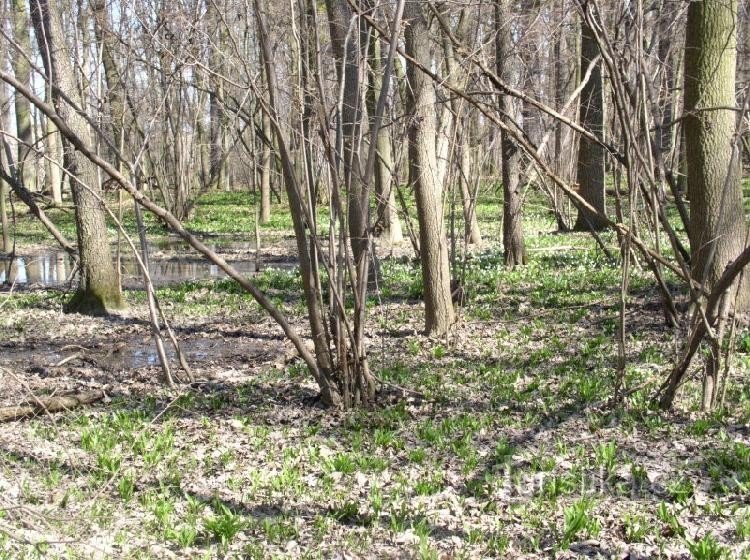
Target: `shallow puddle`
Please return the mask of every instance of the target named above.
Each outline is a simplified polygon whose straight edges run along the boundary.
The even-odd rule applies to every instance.
[[[26,367],[48,368],[53,367],[67,358],[74,358],[65,363],[69,365],[80,365],[82,361],[110,371],[124,371],[159,365],[159,358],[152,337],[137,337],[115,344],[110,347],[100,344],[91,349],[74,346],[61,347],[45,344],[32,347],[17,348],[0,346],[0,363],[13,364],[22,364]],[[202,338],[196,337],[179,340],[180,347],[189,364],[211,361],[218,361],[237,357],[249,359],[264,353],[268,348],[262,341],[242,340],[240,348],[238,340],[226,340],[222,338]],[[176,366],[177,360],[173,345],[165,338],[165,348],[169,362]]]
[[[148,341],[136,340],[132,341],[117,351],[105,356],[101,359],[102,365],[115,370],[121,370],[136,369],[144,367],[159,365],[159,357],[153,339],[149,338]],[[225,358],[229,349],[226,342],[222,339],[195,338],[180,341],[180,348],[189,363]],[[173,346],[169,340],[165,338],[164,343],[168,360],[172,363],[177,362],[176,353]]]

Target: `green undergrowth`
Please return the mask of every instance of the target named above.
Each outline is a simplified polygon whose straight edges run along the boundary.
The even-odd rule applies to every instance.
[[[16,444],[0,448],[0,479],[18,506],[42,512],[50,542],[29,546],[0,533],[0,558],[92,557],[83,542],[105,548],[105,558],[328,558],[334,556],[400,558],[533,558],[607,555],[662,558],[747,558],[750,533],[750,446],[745,429],[750,419],[750,331],[740,328],[735,335],[735,376],[726,393],[726,409],[709,415],[699,412],[699,385],[693,379],[683,388],[676,412],[661,413],[651,399],[676,357],[675,333],[665,326],[649,271],[634,266],[628,286],[623,381],[626,397],[618,407],[607,404],[618,382],[620,267],[608,259],[588,234],[559,234],[541,204],[525,214],[530,264],[509,271],[495,241],[456,260],[456,270],[464,285],[459,324],[448,337],[430,338],[421,335],[423,288],[419,264],[399,257],[381,260],[379,290],[371,294],[368,352],[372,369],[385,384],[375,407],[336,413],[316,406],[314,385],[301,363],[256,368],[247,377],[230,382],[207,381],[173,391],[155,385],[134,385],[99,406],[19,423],[3,435]],[[176,321],[188,318],[220,319],[236,329],[253,330],[264,315],[250,297],[229,279],[212,282],[187,282],[158,289],[159,298]],[[0,335],[21,342],[22,333],[38,328],[28,310],[59,308],[62,295],[53,291],[20,292],[4,297]],[[252,280],[290,315],[305,322],[298,271],[267,269]],[[247,195],[221,193],[203,198],[191,227],[229,228],[232,223],[253,223],[240,207],[229,219],[222,214],[228,204],[246,208]],[[498,234],[498,200],[489,192],[477,211],[490,240]],[[11,511],[0,514],[3,525],[22,526]],[[144,304],[142,292],[128,291],[132,306]],[[269,229],[289,228],[284,214]],[[679,283],[667,276],[668,286],[679,294]],[[615,236],[604,233],[605,244],[616,246]]]

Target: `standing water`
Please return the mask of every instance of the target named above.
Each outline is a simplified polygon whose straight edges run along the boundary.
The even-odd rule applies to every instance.
[[[197,256],[185,255],[185,245],[172,238],[160,238],[153,241],[150,248],[151,254],[150,273],[152,281],[155,285],[161,285],[191,280],[198,280],[225,277],[224,273],[214,264]],[[0,284],[8,284],[53,286],[65,283],[72,271],[72,260],[64,251],[51,251],[33,256],[17,257],[11,261],[0,261]],[[259,271],[254,254],[249,254],[253,247],[251,242],[230,238],[226,240],[212,240],[211,248],[220,253],[225,253],[225,259],[243,275],[249,275]],[[140,284],[140,271],[135,258],[128,252],[123,255],[121,262],[122,275],[125,282],[133,284]],[[237,253],[235,260],[225,252]]]

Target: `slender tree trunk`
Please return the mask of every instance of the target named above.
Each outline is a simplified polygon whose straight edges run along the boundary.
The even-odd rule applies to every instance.
[[[560,22],[560,29],[554,44],[552,60],[554,68],[553,90],[552,94],[556,110],[561,111],[575,83],[576,70],[571,71],[566,62],[565,56],[568,50],[568,35],[569,27],[565,19],[565,0],[557,0],[555,7],[556,15]],[[557,175],[569,181],[570,175],[570,160],[572,136],[570,131],[563,123],[556,120],[553,124],[554,128],[554,165]],[[557,186],[554,186],[554,211],[559,231],[569,231],[570,227],[565,208],[567,199]]]
[[[738,89],[747,88],[750,84],[750,3],[746,0],[739,10],[738,17],[739,22],[738,27],[739,32],[738,36],[737,69],[737,78],[736,80]]]
[[[7,212],[6,202],[8,194],[8,185],[0,178],[0,227],[2,227],[2,252],[8,254],[11,250],[11,246],[9,230],[9,224]]]
[[[452,117],[454,122],[458,169],[458,179],[461,196],[464,221],[465,237],[469,244],[480,244],[482,240],[476,213],[476,202],[472,194],[472,156],[470,146],[470,133],[471,128],[464,112],[464,102],[452,95],[450,104]],[[466,82],[466,74],[456,61],[452,40],[445,35],[442,40],[447,75],[446,80],[455,87],[465,88]],[[466,41],[468,25],[471,18],[464,9],[459,17],[459,22],[453,33],[456,38]]]
[[[503,213],[503,243],[505,264],[512,267],[525,264],[527,260],[523,231],[522,196],[520,181],[520,167],[521,149],[508,134],[501,133],[502,151]],[[509,0],[499,0],[495,5],[496,51],[497,74],[512,84],[518,83],[520,60],[514,51]],[[519,101],[507,95],[500,94],[499,100],[502,117],[508,124],[517,123],[520,117]]]
[[[94,30],[96,39],[99,44],[106,85],[107,99],[109,103],[110,117],[111,142],[116,146],[120,146],[123,139],[127,141],[130,131],[129,121],[132,117],[128,112],[125,102],[124,84],[115,59],[115,37],[113,37],[106,9],[106,2],[102,0],[90,0],[90,4],[94,18]],[[119,162],[112,157],[110,159],[116,167],[121,167]]]
[[[403,240],[402,226],[396,209],[394,168],[392,149],[389,131],[387,127],[379,127],[377,137],[377,158],[375,162],[374,178],[377,201],[377,223],[380,224],[381,237],[392,243],[397,243]],[[380,95],[382,84],[382,69],[380,43],[374,32],[371,36],[369,63],[370,67],[367,106],[371,124],[374,118],[377,100]]]
[[[35,190],[34,171],[34,162],[30,157],[32,153],[33,137],[32,117],[30,102],[16,91],[14,98],[18,142],[17,165],[19,170],[18,177],[27,189]],[[30,84],[30,65],[26,57],[31,52],[29,31],[30,27],[26,0],[13,0],[12,13],[14,39],[21,50],[11,49],[11,62],[15,76],[21,83]]]
[[[658,19],[659,33],[658,59],[663,71],[662,86],[664,93],[662,97],[663,101],[658,108],[661,114],[659,134],[657,138],[658,158],[663,162],[668,154],[672,150],[674,143],[672,138],[673,132],[672,121],[674,117],[673,100],[672,92],[674,87],[674,71],[671,63],[672,53],[672,39],[669,34],[669,25],[673,20],[673,13],[667,10],[666,1],[664,1],[662,7],[663,12]]]
[[[7,210],[8,184],[0,176],[0,224],[2,236],[1,245],[2,252],[8,254],[12,250],[10,238],[9,224]],[[12,162],[6,160],[12,155],[9,145],[6,143],[4,138],[0,138],[0,170],[6,170],[11,174],[12,166]],[[5,112],[0,115],[0,130],[6,129],[9,124],[9,112]],[[3,82],[0,86],[0,106],[4,106],[8,101],[6,94],[6,86]],[[9,271],[12,263],[8,261],[6,273],[6,283],[9,279]]]
[[[62,145],[59,132],[50,118],[44,118],[45,128],[45,154],[48,158],[43,162],[46,169],[46,187],[51,193],[54,202],[59,204],[62,203],[63,179],[61,168],[62,164]],[[46,96],[45,101],[51,104],[52,100],[50,86],[46,88]]]
[[[474,176],[475,169],[472,161],[471,144],[469,131],[471,128],[464,118],[460,124],[461,131],[458,137],[461,138],[459,148],[458,171],[464,221],[464,234],[468,243],[478,245],[482,243],[482,236],[477,215],[477,203],[475,195],[472,191],[472,180]]]
[[[211,43],[210,66],[212,73],[210,78],[211,90],[209,95],[210,129],[210,186],[215,187],[220,190],[226,190],[227,184],[225,151],[226,147],[227,116],[225,109],[225,93],[223,56],[221,52],[226,41],[226,27],[215,12],[221,8],[217,0],[207,0],[206,4],[207,14],[214,20],[217,30]]]
[[[260,163],[260,222],[264,224],[269,222],[271,217],[271,195],[270,178],[272,170],[272,154],[271,150],[272,134],[271,123],[268,114],[264,111],[261,118],[261,129],[263,133]]]
[[[77,252],[75,247],[69,242],[64,237],[39,206],[31,192],[21,183],[17,180],[16,175],[12,170],[14,166],[13,157],[9,144],[0,141],[0,162],[9,162],[6,164],[0,163],[0,214],[0,222],[3,226],[4,235],[9,235],[9,226],[7,218],[7,206],[8,186],[13,194],[28,207],[32,215],[36,217],[52,236],[69,255],[72,259],[77,261]],[[2,112],[0,116],[0,129],[7,130],[11,128],[10,112]],[[5,90],[4,84],[0,88],[0,106],[6,106],[9,101],[9,97],[3,99]],[[12,250],[9,239],[4,239],[5,252]]]
[[[363,262],[367,257],[369,214],[369,201],[364,197],[365,187],[360,180],[362,172],[358,144],[362,115],[362,102],[360,76],[361,45],[360,28],[356,24],[350,31],[353,15],[347,0],[326,0],[332,46],[337,62],[338,85],[343,84],[343,97],[339,115],[340,123],[340,131],[343,137],[343,148],[341,156],[343,160],[344,182],[348,192],[348,225],[352,250],[357,271],[363,267]]]
[[[728,262],[737,257],[747,244],[747,225],[740,179],[740,151],[734,137],[736,121],[735,112],[727,107],[735,107],[735,91],[737,0],[706,0],[689,3],[685,53],[684,103],[686,116],[684,122],[686,149],[688,190],[690,201],[690,224],[689,233],[692,256],[691,265],[694,278],[711,289],[721,275]],[[738,295],[738,310],[747,310],[750,306],[750,275],[746,271],[742,286],[734,288],[731,297]]]
[[[739,35],[737,59],[737,71],[736,88],[738,92],[744,92],[744,96],[750,95],[750,61],[750,0],[745,0],[740,6],[738,17],[739,19]],[[744,143],[742,154],[745,170],[750,169],[750,130],[745,126],[742,142]],[[740,97],[741,103],[744,97]]]
[[[215,187],[220,190],[225,190],[227,186],[226,178],[224,150],[225,152],[225,136],[226,120],[224,110],[224,102],[223,83],[220,77],[214,80],[213,90],[210,94],[209,100],[211,126],[210,129],[210,170],[209,174],[210,178],[210,185]]]
[[[409,182],[415,190],[420,233],[420,252],[424,289],[426,331],[430,334],[438,335],[446,333],[456,319],[451,297],[448,249],[442,206],[442,186],[439,180],[436,156],[435,137],[436,132],[435,97],[432,80],[423,74],[419,68],[407,61],[407,108],[409,147]],[[408,55],[429,68],[431,64],[429,26],[419,3],[407,2],[405,9],[405,47]]]
[[[311,211],[308,207],[308,201],[301,191],[289,152],[279,124],[270,120],[278,146],[284,181],[294,228],[303,287],[312,337],[315,349],[316,379],[320,387],[322,400],[329,406],[343,406],[341,390],[330,345],[330,335],[327,330],[317,274],[318,270],[313,267],[315,260],[314,249],[308,236],[307,217],[311,215]],[[258,34],[262,49],[262,60],[268,87],[270,116],[278,119],[276,80],[271,48],[259,0],[255,0]]]
[[[577,176],[581,196],[599,212],[606,215],[604,173],[604,152],[601,145],[581,136],[577,164]],[[601,139],[604,128],[603,97],[601,64],[597,63],[581,93],[580,102],[580,124]],[[583,19],[581,25],[581,44],[580,75],[584,76],[591,63],[600,53],[594,33]],[[596,214],[580,208],[574,228],[579,231],[600,230],[606,227],[606,222]]]
[[[64,146],[63,162],[66,171],[69,175],[75,210],[79,256],[80,280],[78,288],[66,307],[67,311],[100,314],[123,307],[124,303],[112,260],[107,234],[107,230],[94,166],[88,159],[78,155],[74,147],[66,142]],[[91,145],[88,123],[60,97],[59,91],[66,92],[74,101],[78,95],[71,65],[72,57],[64,42],[61,7],[58,0],[34,0],[31,15],[48,80],[53,87],[53,99],[56,111],[87,145]],[[78,105],[84,105],[78,99]]]

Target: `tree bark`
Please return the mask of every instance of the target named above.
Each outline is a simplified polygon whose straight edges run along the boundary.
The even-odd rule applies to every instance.
[[[37,190],[34,179],[34,162],[32,158],[33,133],[31,109],[30,102],[16,91],[14,98],[14,102],[16,117],[16,126],[18,141],[17,159],[18,177],[26,188],[30,190]],[[13,71],[18,80],[25,84],[30,84],[30,65],[26,57],[31,52],[29,30],[29,18],[25,0],[13,0],[12,12],[14,41],[19,45],[19,49],[12,49],[11,60]]]
[[[10,406],[0,407],[0,423],[7,422],[40,415],[70,410],[102,400],[105,396],[104,392],[100,390],[93,390],[95,391],[84,392],[72,395],[47,397],[35,397],[27,402],[22,404]]]
[[[604,174],[604,151],[601,145],[581,135],[577,163],[577,177],[581,196],[592,206],[602,214],[606,214]],[[603,96],[601,64],[597,63],[581,93],[580,102],[580,124],[601,139],[604,129]],[[591,63],[600,53],[594,33],[583,18],[581,24],[581,41],[580,76],[584,76]],[[606,223],[601,216],[581,208],[574,227],[577,231],[600,230],[606,227]]]
[[[511,267],[526,264],[527,260],[523,231],[522,198],[520,179],[521,148],[507,133],[501,132],[503,198],[503,233],[504,263]],[[497,74],[506,82],[516,85],[519,80],[519,71],[520,61],[514,49],[510,19],[510,7],[509,0],[499,0],[495,6],[496,48],[496,60]],[[500,109],[503,120],[510,126],[518,125],[520,114],[519,101],[506,94],[499,94]]]
[[[224,23],[215,12],[221,9],[220,4],[215,0],[206,0],[206,7],[207,15],[217,27],[210,45],[211,50],[209,62],[212,73],[209,79],[211,86],[209,94],[210,129],[210,155],[209,188],[215,187],[220,190],[226,190],[228,186],[226,168],[226,142],[228,121],[225,106],[224,63],[221,51],[226,43],[227,32]]]
[[[112,33],[106,9],[106,2],[102,0],[91,0],[90,5],[94,18],[94,30],[96,39],[100,46],[101,57],[106,85],[107,99],[109,103],[110,119],[111,141],[114,146],[121,146],[121,140],[127,140],[130,133],[129,121],[132,117],[128,112],[125,100],[125,93],[123,80],[115,58],[115,38]],[[110,159],[116,167],[119,163],[113,155]]]
[[[308,199],[303,197],[286,143],[278,121],[277,95],[278,89],[270,44],[259,0],[255,0],[256,19],[265,75],[268,87],[269,101],[269,118],[278,147],[284,182],[291,213],[300,264],[300,269],[312,338],[315,350],[315,367],[313,371],[321,391],[321,398],[325,404],[336,407],[343,406],[341,390],[330,345],[330,336],[326,328],[321,294],[317,275],[318,271],[313,265],[315,261],[314,249],[308,236],[310,225],[308,219],[312,211],[307,207]]]
[[[271,191],[270,180],[272,168],[272,152],[271,148],[272,138],[272,132],[270,119],[267,113],[263,112],[261,119],[261,128],[263,137],[261,139],[262,145],[260,163],[260,194],[261,198],[260,203],[260,223],[265,224],[271,220]]]
[[[457,153],[458,181],[460,189],[464,222],[464,235],[468,244],[481,244],[482,238],[478,222],[476,210],[476,201],[472,195],[471,181],[472,173],[472,161],[469,119],[463,114],[465,102],[452,95],[450,105],[455,130],[454,137],[457,142],[456,149]],[[455,87],[466,88],[466,73],[456,61],[455,53],[451,39],[444,35],[443,40],[443,47],[447,75],[445,79]],[[453,34],[460,40],[465,41],[468,35],[467,30],[470,19],[465,9],[459,17],[459,22]]]
[[[369,202],[365,196],[366,189],[361,180],[362,172],[359,151],[357,147],[360,131],[362,115],[362,103],[360,73],[360,65],[362,44],[359,25],[355,25],[350,31],[353,15],[347,0],[326,0],[332,48],[337,61],[337,73],[339,86],[343,85],[343,97],[339,115],[340,123],[340,131],[343,137],[343,148],[341,156],[343,160],[344,182],[348,192],[348,226],[353,256],[358,274],[363,265],[363,261],[367,258],[369,214]]]
[[[432,81],[415,63],[407,60],[407,100],[409,172],[409,182],[415,191],[419,224],[421,266],[423,275],[425,310],[425,327],[428,334],[439,335],[446,333],[456,319],[451,297],[448,248],[442,208],[442,187],[438,177],[435,141],[436,130],[435,97]],[[429,26],[419,3],[407,2],[405,9],[405,50],[407,55],[426,67],[431,67]]]
[[[70,180],[75,208],[79,257],[80,281],[78,288],[66,306],[66,311],[93,314],[105,314],[110,311],[124,306],[120,287],[112,261],[103,209],[94,166],[87,158],[78,155],[75,148],[68,142],[64,142],[63,164]],[[56,111],[86,145],[90,145],[90,132],[87,122],[63,98],[61,92],[65,92],[77,105],[81,106],[71,64],[72,57],[65,44],[63,32],[61,7],[58,0],[34,0],[31,15],[45,68],[47,80],[52,88],[52,95]]]
[[[61,138],[57,128],[50,118],[44,118],[45,126],[45,152],[48,159],[45,159],[44,163],[46,170],[46,188],[51,194],[54,202],[61,204],[62,202],[63,185],[62,164],[62,151]],[[45,99],[48,103],[52,104],[51,88],[47,85]]]
[[[377,200],[377,222],[380,226],[380,237],[392,243],[397,243],[403,240],[402,226],[396,209],[395,192],[394,163],[388,128],[382,126],[378,129],[376,143],[377,155],[374,172],[375,189]],[[376,104],[382,88],[382,69],[380,43],[374,32],[371,36],[371,49],[369,61],[370,68],[367,101],[368,114],[372,125],[376,109]]]
[[[747,223],[743,205],[740,172],[741,153],[734,137],[736,113],[728,107],[735,107],[735,85],[737,6],[737,0],[705,0],[689,4],[685,52],[684,103],[686,117],[684,121],[688,192],[690,200],[690,223],[689,234],[692,256],[691,263],[693,277],[710,291],[729,262],[742,252],[747,242]],[[730,296],[737,295],[737,310],[747,310],[750,306],[750,275],[745,274],[741,286],[735,286]]]
[[[555,40],[551,60],[553,67],[553,75],[551,96],[554,101],[554,108],[558,111],[563,111],[566,102],[575,86],[577,73],[577,65],[572,70],[566,63],[566,55],[571,49],[569,45],[570,29],[565,17],[565,0],[556,0],[555,7],[555,17],[559,19],[560,23],[558,34]],[[575,152],[573,146],[574,134],[561,122],[556,119],[553,123],[554,129],[554,168],[559,176],[568,180],[571,174],[571,154]],[[566,198],[555,185],[553,192],[554,196],[554,212],[559,231],[563,232],[571,230],[568,215],[566,211]],[[575,47],[575,39],[572,46]],[[565,111],[567,117],[569,111]]]

